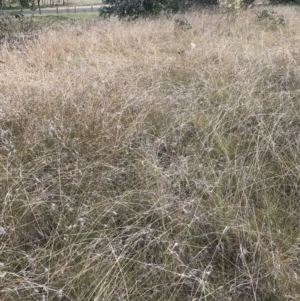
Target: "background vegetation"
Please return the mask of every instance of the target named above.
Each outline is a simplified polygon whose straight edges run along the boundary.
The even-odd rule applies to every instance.
[[[299,11],[294,8],[277,8],[276,12],[285,22],[276,22],[257,9],[240,12],[233,19],[222,13],[204,10],[167,19],[141,20],[130,23],[113,19],[74,23],[68,26],[56,24],[39,29],[24,38],[24,32],[16,33],[18,40],[3,38],[0,52],[0,301],[33,300],[206,300],[262,301],[273,300],[300,300],[299,176],[300,156],[299,119],[300,75],[299,70],[300,58]]]
[[[218,4],[218,0],[103,0],[104,6],[100,10],[100,16],[108,17],[112,15],[116,15],[120,18],[127,18],[132,19],[142,16],[156,16],[162,13],[175,13],[179,11],[183,12],[187,9],[193,6],[213,6]]]

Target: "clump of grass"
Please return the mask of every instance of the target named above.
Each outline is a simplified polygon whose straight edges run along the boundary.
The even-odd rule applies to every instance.
[[[0,293],[2,300],[274,300],[299,300],[299,188],[299,95],[300,87],[299,60],[299,16],[294,10],[282,9],[287,25],[273,29],[266,28],[257,19],[255,12],[241,12],[233,23],[228,23],[226,16],[205,11],[185,15],[192,29],[175,36],[173,20],[151,20],[128,23],[114,20],[46,29],[33,41],[24,42],[23,50],[12,50],[6,42],[1,46],[0,57],[5,63],[0,65],[0,198]]]

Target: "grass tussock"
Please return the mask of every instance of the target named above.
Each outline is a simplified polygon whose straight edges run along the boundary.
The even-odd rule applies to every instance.
[[[275,26],[266,20],[259,22],[254,11],[241,12],[233,23],[225,15],[204,11],[185,15],[191,26],[188,30],[176,26],[173,19],[139,21],[128,23],[115,20],[76,24],[42,30],[35,39],[24,43],[22,47],[11,49],[10,43],[2,43],[0,55],[0,98],[0,297],[2,301],[23,300],[192,300],[268,300],[300,300],[300,238],[299,234],[300,208],[300,151],[299,121],[300,117],[300,57],[299,12],[291,8],[279,8],[285,19],[285,26]]]

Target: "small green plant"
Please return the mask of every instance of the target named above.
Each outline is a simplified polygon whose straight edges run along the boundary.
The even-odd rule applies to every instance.
[[[278,15],[278,13],[274,11],[271,11],[267,9],[263,9],[257,13],[257,17],[259,21],[263,22],[264,21],[270,23],[271,26],[281,26],[285,24],[284,16],[282,15]]]
[[[185,17],[179,17],[175,19],[174,18],[174,23],[175,29],[180,30],[185,32],[191,29],[192,29],[192,27],[187,18]]]

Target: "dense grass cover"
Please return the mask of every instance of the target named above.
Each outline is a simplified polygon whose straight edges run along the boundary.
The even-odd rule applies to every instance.
[[[233,20],[222,14],[205,11],[185,15],[191,28],[183,28],[171,19],[149,20],[128,23],[115,20],[73,24],[69,26],[45,28],[31,41],[15,45],[3,43],[0,52],[0,94],[0,301],[33,300],[173,300],[258,300],[300,300],[300,237],[299,233],[300,211],[300,130],[300,16],[296,9],[280,8],[279,13],[285,16],[285,26],[278,26],[269,20],[258,21],[255,10],[242,12]]]

